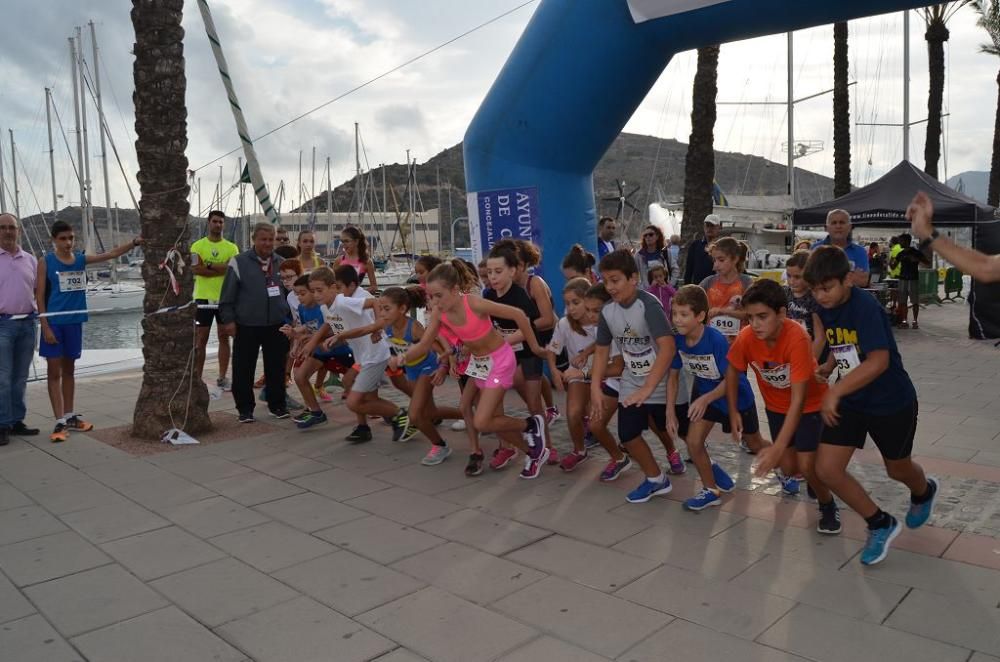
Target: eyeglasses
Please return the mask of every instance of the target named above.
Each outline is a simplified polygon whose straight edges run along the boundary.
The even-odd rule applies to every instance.
[[[655,233],[650,233],[652,232],[648,233],[644,233],[643,236],[642,234],[643,238],[654,238],[656,237]]]

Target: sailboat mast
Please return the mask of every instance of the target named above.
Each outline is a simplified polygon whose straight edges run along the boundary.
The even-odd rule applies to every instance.
[[[21,216],[19,204],[19,193],[17,168],[16,151],[13,130],[9,128],[13,184],[13,200],[15,217],[20,220]]]
[[[326,198],[327,216],[327,227],[328,233],[326,248],[326,252],[327,256],[331,255],[331,250],[333,243],[333,227],[332,206],[331,163],[331,159],[328,155],[326,159],[327,181],[327,193]]]
[[[436,166],[436,181],[437,203],[437,253],[440,257],[442,250],[442,234],[441,230],[442,210],[442,203],[440,179],[440,166]]]
[[[382,202],[381,225],[381,231],[380,238],[386,234],[387,194],[386,171],[386,163],[380,164],[382,177]]]
[[[109,180],[107,162],[105,126],[100,82],[99,63],[99,54],[96,36],[96,30],[94,22],[90,20],[89,24],[92,44],[94,89],[97,107],[99,130],[99,139],[101,151],[101,164],[105,196],[106,224],[111,235],[110,246],[116,246],[118,241],[119,229],[116,224],[112,224]],[[120,258],[116,258],[111,264],[112,268],[112,280],[117,283],[117,269]]]
[[[245,217],[245,203],[244,190],[242,181],[243,161],[242,157],[238,157],[238,166],[237,171],[239,179],[238,184],[240,188],[239,213],[242,222]]]
[[[298,188],[296,196],[296,210],[301,212],[302,196],[302,149],[299,152],[299,157],[298,170],[299,174],[298,179]]]
[[[360,182],[360,163],[359,140],[359,124],[355,121],[355,154],[356,166],[355,191],[355,195],[357,202],[357,207],[359,218],[363,225],[363,200],[361,195]]]
[[[316,149],[314,145],[312,149],[311,174],[310,205],[310,228],[311,230],[315,223],[316,209],[315,182],[316,153]]]
[[[46,104],[46,112],[49,152],[50,170],[50,174],[52,190],[53,208],[53,222],[57,221],[58,207],[58,200],[55,175],[54,154],[54,148],[52,136],[51,113],[51,88],[45,88]]]
[[[793,32],[789,31],[787,35],[787,80],[788,108],[787,112],[788,120],[788,151],[787,155],[788,163],[787,183],[788,193],[792,199],[792,204],[795,205],[795,194],[794,153],[795,149],[794,140],[794,82],[793,73],[794,43]]]
[[[6,205],[6,199],[4,191],[5,189],[5,182],[3,164],[3,154],[2,141],[0,141],[0,213],[6,213],[7,210]]]
[[[909,161],[910,135],[910,19],[910,14],[908,10],[903,12],[903,39],[904,37],[903,57],[903,161]]]
[[[78,73],[80,80],[80,110],[83,152],[83,162],[79,165],[84,179],[86,222],[92,229],[90,237],[91,243],[87,245],[86,252],[90,253],[94,251],[93,239],[96,232],[92,202],[92,185],[90,161],[88,131],[87,127],[85,61],[83,54],[82,27],[76,27],[76,33],[77,43]]]
[[[93,246],[92,228],[87,221],[86,206],[86,193],[83,172],[83,151],[80,109],[80,83],[77,70],[78,59],[77,54],[77,40],[70,36],[69,41],[71,64],[71,72],[76,133],[77,160],[76,173],[79,186],[81,215],[85,238],[85,245],[88,251],[92,250]]]

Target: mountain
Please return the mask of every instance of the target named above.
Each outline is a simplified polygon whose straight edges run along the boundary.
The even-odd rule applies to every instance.
[[[960,192],[981,202],[986,203],[988,195],[990,173],[987,171],[967,171],[947,179],[946,185]]]
[[[639,185],[639,190],[630,200],[640,208],[662,195],[670,199],[680,199],[683,191],[684,167],[687,145],[674,140],[634,134],[621,133],[595,169],[594,180],[599,214],[615,215],[617,202],[604,202],[601,198],[618,198],[617,179],[626,181],[626,194]],[[786,193],[786,166],[754,155],[716,151],[717,180],[724,193],[747,195],[778,195]],[[441,152],[417,167],[417,188],[424,209],[437,208],[436,174],[440,168],[441,196],[444,218],[466,216],[465,180],[462,147],[461,142]],[[800,205],[806,206],[832,199],[833,180],[809,171],[795,168]],[[386,180],[395,190],[400,210],[407,208],[404,192],[408,173],[405,164],[386,165]],[[354,179],[335,187],[333,194],[333,211],[348,211],[356,207]],[[381,167],[371,171],[371,183],[380,202],[382,195],[382,176]],[[326,192],[315,198],[316,211],[326,211]],[[313,200],[294,211],[311,211]],[[387,193],[388,209],[393,210],[392,193]]]
[[[622,132],[595,169],[594,180],[599,215],[616,215],[617,203],[603,198],[618,198],[617,180],[624,180],[626,194],[639,187],[629,201],[641,208],[658,199],[680,200],[683,192],[684,167],[687,145],[674,140]],[[437,174],[440,173],[440,196],[443,219],[467,216],[463,152],[460,142],[416,166],[416,209],[438,208]],[[786,166],[755,155],[716,151],[716,179],[723,192],[730,195],[780,195],[786,192]],[[833,199],[833,179],[796,167],[799,204],[806,206]],[[385,165],[387,208],[405,211],[408,207],[406,164]],[[351,179],[334,188],[332,196],[333,212],[355,211],[355,180]],[[42,238],[47,245],[47,220],[36,214],[24,220],[32,242]],[[134,236],[140,230],[137,211],[121,209],[120,224],[123,236]],[[377,168],[364,176],[370,183],[368,188],[381,207],[383,168]],[[80,207],[69,207],[59,212],[59,218],[71,223],[79,236],[83,237]],[[309,212],[314,202],[316,212],[326,212],[326,191],[293,211]],[[104,208],[95,208],[98,232],[108,247],[110,240],[105,225]],[[461,223],[456,232],[456,244],[467,240]],[[964,173],[961,177],[989,173]],[[395,206],[392,201],[393,190],[397,201]]]

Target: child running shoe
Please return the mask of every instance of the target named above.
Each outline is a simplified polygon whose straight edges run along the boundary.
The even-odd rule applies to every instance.
[[[370,427],[366,425],[358,425],[353,430],[345,439],[347,441],[353,444],[358,444],[372,441],[372,433]]]
[[[672,486],[668,477],[664,476],[662,480],[658,481],[652,481],[645,477],[640,485],[626,496],[626,500],[630,503],[643,503],[647,502],[654,496],[666,495],[672,490]]]
[[[292,417],[292,421],[297,424],[306,420],[307,420],[311,417],[312,413],[310,410],[306,409],[301,413],[297,415]]]
[[[554,466],[560,464],[560,457],[558,451],[555,447],[550,447],[548,459],[546,463],[547,465]]]
[[[317,399],[322,402],[332,402],[333,400],[332,396],[323,388],[318,387],[314,387],[314,393]]]
[[[819,507],[820,518],[817,527],[817,531],[822,534],[833,535],[841,533],[841,523],[839,514],[839,510],[834,500],[827,504],[820,504]]]
[[[67,426],[61,422],[57,422],[50,436],[50,441],[54,443],[65,442],[68,438]]]
[[[710,507],[716,507],[721,505],[721,497],[709,488],[703,488],[698,494],[684,501],[683,506],[686,510],[697,512]]]
[[[309,412],[309,416],[304,420],[296,422],[297,428],[302,430],[306,429],[327,423],[328,419],[325,413],[321,411],[316,411],[312,412]]]
[[[910,506],[905,518],[906,526],[911,529],[915,529],[920,527],[926,523],[932,514],[939,488],[937,479],[928,475],[927,480],[929,494],[924,502],[919,504],[911,502]]]
[[[528,416],[526,429],[522,436],[528,448],[528,456],[534,459],[542,455],[548,443],[545,422],[545,418],[541,415]]]
[[[668,454],[669,472],[674,475],[680,475],[686,473],[686,467],[678,451],[673,452]]]
[[[617,479],[622,473],[632,467],[632,462],[629,456],[625,455],[620,462],[611,459],[605,467],[600,476],[600,481],[605,482],[611,482]]]
[[[466,424],[464,420],[460,419],[453,422],[450,427],[452,431],[466,431]]]
[[[580,453],[573,451],[562,458],[560,462],[560,467],[563,471],[568,473],[574,471],[579,465],[588,460],[590,456],[586,452]]]
[[[887,555],[892,541],[898,536],[901,531],[901,527],[898,521],[890,515],[890,521],[889,525],[881,528],[868,530],[868,537],[860,557],[860,562],[864,565],[874,565],[884,560]]]
[[[716,463],[712,463],[712,471],[717,487],[721,492],[728,493],[734,489],[735,483],[731,476]]]
[[[409,420],[407,410],[400,408],[395,416],[392,417],[389,422],[393,429],[393,434],[392,438],[394,442],[404,441],[403,437],[404,437],[409,427]]]
[[[82,432],[87,432],[93,430],[94,426],[93,424],[82,419],[79,414],[74,414],[66,419],[66,428],[71,431]]]
[[[781,485],[782,491],[785,495],[792,496],[797,496],[800,491],[800,482],[794,477],[785,476],[776,470],[774,474]]]
[[[473,453],[475,454],[470,454],[468,462],[465,468],[465,475],[468,477],[480,476],[483,472],[484,455],[481,453]]]
[[[542,447],[542,452],[536,459],[526,455],[524,468],[519,475],[520,478],[530,480],[536,478],[540,475],[541,468],[549,457],[550,449]]]
[[[756,451],[750,448],[746,441],[742,438],[739,443],[739,448],[749,455],[756,455]]]
[[[513,460],[517,453],[516,449],[504,447],[500,447],[495,450],[490,461],[490,467],[494,470],[500,470],[504,468]]]
[[[421,464],[425,466],[435,466],[441,464],[451,453],[451,448],[446,445],[432,445],[425,457],[421,460]]]
[[[545,411],[545,416],[546,422],[550,424],[560,419],[561,415],[560,411],[557,406],[547,407]]]

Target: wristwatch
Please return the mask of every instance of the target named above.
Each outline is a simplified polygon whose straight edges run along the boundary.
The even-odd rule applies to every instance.
[[[937,229],[934,229],[929,237],[921,241],[918,247],[919,251],[925,251],[940,235]]]

